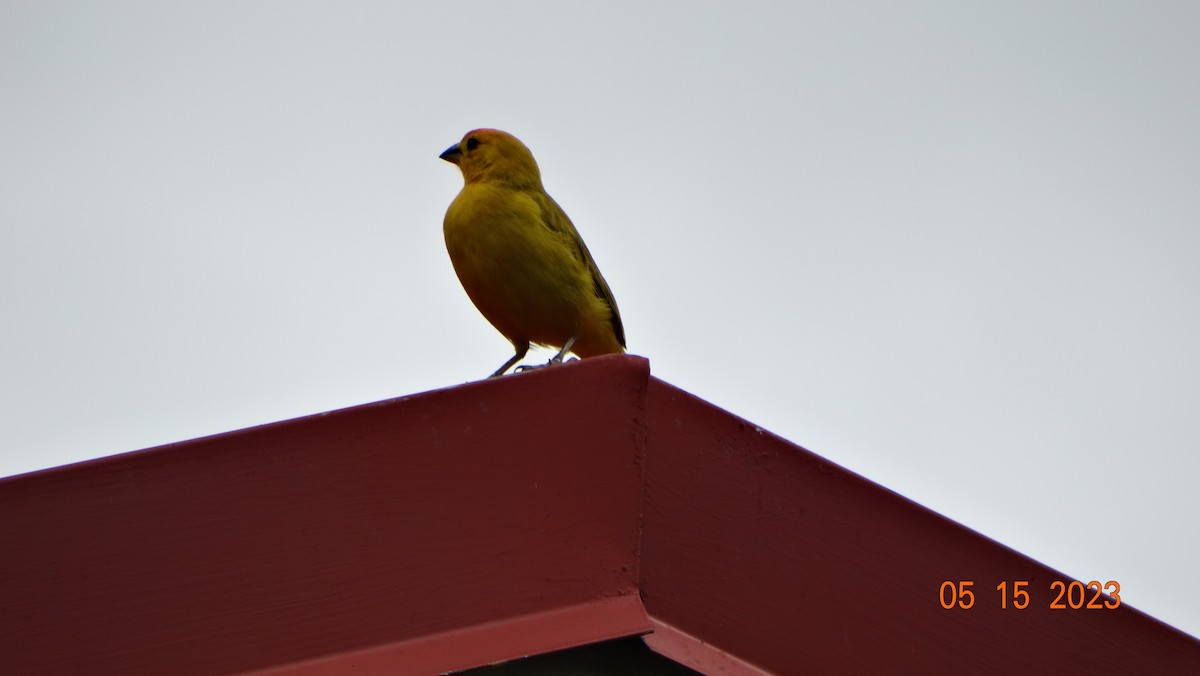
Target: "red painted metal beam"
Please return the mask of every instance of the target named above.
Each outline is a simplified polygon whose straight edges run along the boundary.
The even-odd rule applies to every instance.
[[[0,674],[184,674],[279,669],[303,673],[437,673],[649,630],[637,593],[644,394],[649,373],[645,359],[624,358],[606,363],[587,362],[388,401],[0,480]]]
[[[1200,642],[1124,604],[1115,609],[1052,609],[1051,581],[1072,579],[672,386],[651,377],[647,405],[649,427],[646,452],[644,526],[641,586],[645,605],[657,630],[644,638],[657,651],[706,673],[874,674],[997,673],[1200,674]],[[947,581],[972,580],[973,606],[944,609],[938,593]],[[1015,581],[1027,581],[1028,607],[1017,610],[1011,597]],[[997,584],[1008,580],[1009,606],[1002,609]]]
[[[0,480],[0,673],[436,673],[655,629],[646,642],[661,653],[708,673],[1199,672],[1200,643],[1124,605],[1115,610],[1050,610],[1049,583],[1069,578],[648,375],[645,359],[611,356]],[[939,592],[944,581],[974,580],[974,607],[942,609]],[[1029,608],[1000,609],[995,584],[1028,580]]]

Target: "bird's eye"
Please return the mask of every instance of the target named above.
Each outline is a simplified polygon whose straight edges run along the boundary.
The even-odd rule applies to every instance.
[[[468,152],[475,150],[478,147],[479,143],[478,139],[475,137],[469,137],[466,142],[466,148]]]

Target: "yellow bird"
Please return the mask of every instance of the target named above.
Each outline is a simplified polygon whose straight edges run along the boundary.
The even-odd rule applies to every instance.
[[[525,356],[531,344],[562,348],[549,363],[559,363],[569,351],[583,358],[625,351],[625,335],[615,299],[576,228],[559,205],[545,192],[536,161],[527,147],[512,135],[495,129],[476,129],[442,153],[439,157],[460,167],[465,186],[450,205],[444,219],[444,236],[452,264],[467,294],[486,319],[512,343],[516,354],[491,375],[497,378]]]

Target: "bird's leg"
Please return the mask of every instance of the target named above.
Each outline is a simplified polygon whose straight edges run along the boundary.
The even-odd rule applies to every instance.
[[[504,363],[499,369],[489,376],[489,378],[496,378],[501,376],[511,367],[523,358],[527,353],[530,343],[526,342],[522,344],[514,343],[516,352],[513,357]]]
[[[559,352],[547,363],[550,364],[562,363],[564,357],[570,350],[573,345],[577,340],[577,336],[571,336],[566,342]]]

